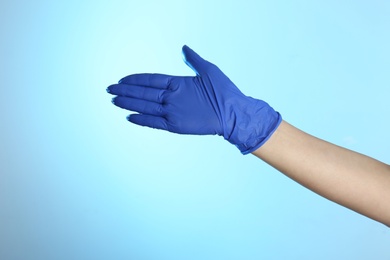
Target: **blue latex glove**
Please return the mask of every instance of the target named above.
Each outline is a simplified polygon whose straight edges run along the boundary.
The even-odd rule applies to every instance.
[[[107,88],[108,92],[118,96],[113,99],[113,103],[119,107],[139,113],[131,115],[127,118],[131,122],[143,126],[166,130],[174,133],[204,135],[221,135],[232,144],[236,145],[243,154],[251,153],[266,142],[279,125],[282,119],[279,113],[274,110],[265,102],[244,95],[218,67],[202,58],[187,46],[183,46],[183,53],[186,64],[193,69],[197,75],[193,77],[172,76],[159,74],[137,74],[128,76],[120,80],[118,84],[111,85]]]

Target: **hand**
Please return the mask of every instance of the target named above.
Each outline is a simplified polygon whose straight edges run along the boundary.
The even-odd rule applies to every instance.
[[[119,107],[139,113],[128,116],[130,122],[143,126],[166,130],[171,132],[183,134],[212,135],[220,135],[233,144],[244,154],[250,153],[258,148],[269,138],[279,125],[282,117],[265,102],[245,96],[218,67],[202,58],[188,47],[184,45],[183,52],[186,64],[194,70],[197,75],[193,77],[183,77],[158,74],[137,74],[128,76],[120,80],[118,84],[111,85],[107,88],[108,92],[118,96],[113,99],[113,103]]]

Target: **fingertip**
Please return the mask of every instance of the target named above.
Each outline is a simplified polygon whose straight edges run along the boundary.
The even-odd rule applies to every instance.
[[[144,116],[144,115],[137,113],[133,113],[135,114],[129,114],[126,118],[128,122],[139,125],[144,126],[142,123],[142,119]]]
[[[129,114],[126,118],[128,122],[138,125],[143,126],[145,126],[145,124],[142,119],[146,116],[138,113],[133,113],[135,114]]]
[[[193,52],[193,50],[189,47],[187,45],[183,45],[182,49],[183,59],[186,61],[187,60],[190,53],[191,52]]]
[[[189,45],[183,45],[182,50],[184,52],[185,52],[190,49],[188,46]]]
[[[117,84],[113,84],[109,85],[106,89],[107,93],[113,94],[115,91],[115,85]]]

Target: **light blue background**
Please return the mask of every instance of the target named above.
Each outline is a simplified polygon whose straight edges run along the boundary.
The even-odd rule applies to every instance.
[[[208,136],[183,136],[132,125],[125,120],[128,112],[114,107],[105,88],[127,74],[153,72],[177,75],[194,75],[182,61],[181,48],[184,43],[221,68],[245,94],[264,99],[282,114],[285,120],[314,135],[390,163],[389,123],[390,51],[390,5],[388,1],[199,1],[20,1],[1,1],[0,16],[1,133],[0,142],[0,259],[263,259],[390,259],[390,231],[385,226],[333,203],[305,189],[251,155],[242,156],[238,150],[220,137]]]

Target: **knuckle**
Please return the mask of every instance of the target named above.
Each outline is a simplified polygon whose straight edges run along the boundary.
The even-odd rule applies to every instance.
[[[157,105],[155,109],[156,111],[155,110],[156,114],[161,115],[163,114],[163,110],[164,110],[162,105],[158,105],[158,107]]]

